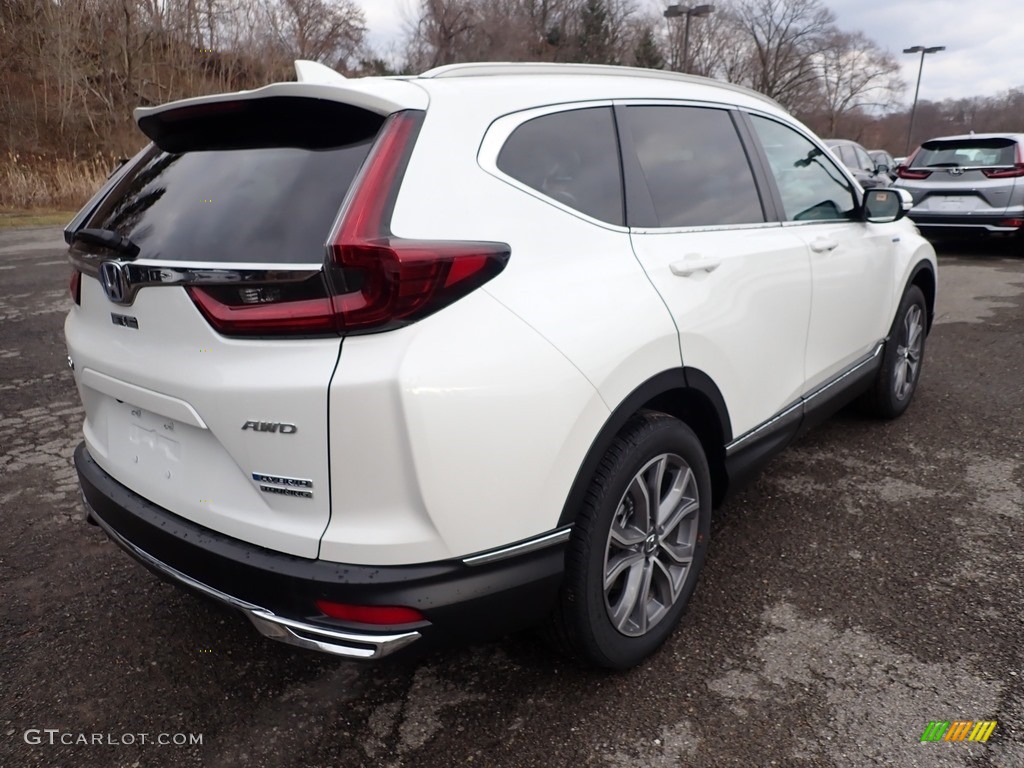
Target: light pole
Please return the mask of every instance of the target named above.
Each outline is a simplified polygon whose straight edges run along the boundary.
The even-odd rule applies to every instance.
[[[704,17],[710,15],[714,10],[714,6],[710,4],[704,4],[690,7],[674,4],[668,6],[663,15],[667,19],[676,18],[685,16],[683,51],[683,72],[689,72],[689,45],[690,25],[692,17]]]
[[[945,50],[945,46],[940,46],[928,47],[917,45],[903,50],[904,54],[920,53],[920,61],[918,74],[907,137],[905,155],[909,155],[911,146],[912,137],[914,126],[924,60],[925,55],[939,52]]]

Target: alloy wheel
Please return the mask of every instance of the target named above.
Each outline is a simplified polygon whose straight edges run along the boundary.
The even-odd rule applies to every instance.
[[[609,530],[604,561],[604,590],[606,610],[613,625],[620,633],[632,637],[643,636],[667,615],[680,596],[692,563],[698,538],[700,502],[696,477],[687,463],[677,454],[661,454],[644,465],[631,480],[617,507]]]
[[[900,343],[897,347],[897,354],[893,380],[894,393],[897,400],[901,401],[907,398],[913,391],[920,366],[924,335],[923,312],[919,305],[913,304],[905,314],[900,335]]]

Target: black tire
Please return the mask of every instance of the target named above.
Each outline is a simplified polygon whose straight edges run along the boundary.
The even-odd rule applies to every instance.
[[[883,363],[870,390],[861,399],[862,410],[872,416],[883,419],[895,419],[904,413],[909,406],[919,383],[924,361],[925,345],[927,334],[928,310],[924,294],[918,286],[910,285],[904,293],[895,317],[883,355]],[[918,328],[919,339],[910,340],[908,335],[914,327]]]
[[[663,413],[641,412],[627,423],[601,461],[576,520],[566,554],[566,569],[559,602],[550,622],[550,636],[565,654],[592,665],[614,669],[626,669],[634,666],[658,649],[679,623],[703,566],[710,534],[711,504],[711,477],[704,451],[696,435],[680,421]],[[642,500],[651,496],[640,492],[658,486],[658,498],[672,499],[644,535]],[[631,564],[615,577],[606,595],[605,575],[628,560]],[[618,535],[640,536],[642,542],[629,544],[612,537],[613,522]],[[633,594],[639,595],[635,610],[627,607]],[[613,607],[618,609],[621,630],[612,618]]]

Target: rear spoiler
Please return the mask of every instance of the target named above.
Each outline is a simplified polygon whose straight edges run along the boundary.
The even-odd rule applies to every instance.
[[[384,116],[403,110],[425,110],[429,103],[427,92],[419,86],[406,80],[387,78],[370,78],[348,79],[339,73],[317,62],[297,60],[295,64],[298,82],[276,83],[252,90],[204,96],[176,101],[154,107],[138,108],[133,113],[135,120],[151,140],[154,130],[160,123],[159,116],[171,118],[186,115],[196,107],[278,97],[296,97],[327,100],[366,110]],[[136,156],[125,162],[111,174],[107,181],[64,228],[64,239],[70,246],[76,232],[81,228],[106,196],[149,149],[148,144]]]
[[[384,78],[370,78],[348,79],[320,65],[314,68],[307,66],[313,62],[297,62],[297,70],[303,79],[298,82],[276,83],[252,90],[198,97],[176,101],[154,107],[139,108],[134,111],[135,122],[171,111],[224,102],[233,102],[274,97],[302,97],[335,101],[385,116],[401,110],[426,110],[429,103],[427,92],[421,87],[407,80]]]

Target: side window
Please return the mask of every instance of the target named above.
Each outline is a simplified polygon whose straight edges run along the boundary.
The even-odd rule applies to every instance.
[[[657,106],[632,106],[625,109],[629,129],[654,205],[657,221],[630,221],[633,225],[657,227],[707,226],[764,222],[765,218],[749,162],[729,113],[725,110],[691,107]]]
[[[858,147],[853,147],[854,151],[857,157],[858,163],[858,167],[866,171],[873,172],[875,167],[873,162],[866,151]]]
[[[836,166],[830,154],[820,149],[796,131],[772,120],[751,114],[752,122],[763,146],[781,195],[788,221],[823,220],[851,220],[855,218],[858,200],[853,188]]]
[[[600,107],[559,112],[531,119],[514,130],[500,151],[497,161],[498,168],[512,177],[547,196],[596,219],[619,226],[624,225],[624,211],[621,172],[617,135],[611,107]]]

